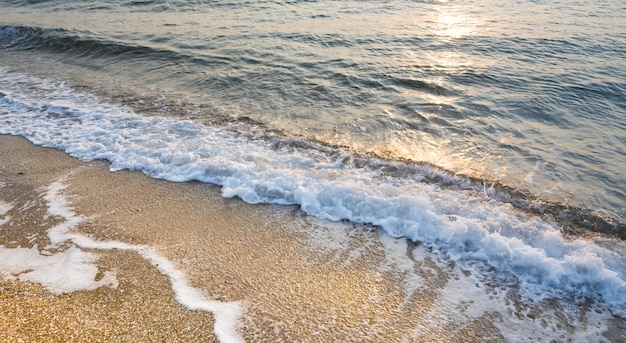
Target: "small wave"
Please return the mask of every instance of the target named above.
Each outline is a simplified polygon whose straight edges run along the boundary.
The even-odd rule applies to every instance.
[[[398,77],[393,79],[393,83],[399,86],[417,90],[421,91],[425,91],[431,93],[435,95],[443,96],[452,95],[453,93],[452,91],[442,86],[430,82],[422,81],[424,80],[405,78]]]
[[[239,197],[248,202],[299,206],[300,210],[310,215],[332,221],[346,220],[375,225],[395,237],[406,237],[432,249],[440,258],[486,279],[499,278],[518,283],[522,294],[535,299],[593,298],[608,304],[614,314],[626,317],[626,265],[613,257],[624,243],[616,240],[613,245],[600,245],[576,231],[602,225],[603,219],[564,205],[535,202],[531,195],[503,186],[452,174],[430,165],[356,154],[343,149],[310,141],[276,135],[256,136],[249,133],[204,126],[190,121],[138,116],[126,107],[108,104],[91,95],[76,92],[64,85],[0,70],[0,129],[1,133],[25,136],[35,144],[59,148],[82,160],[104,159],[110,161],[112,170],[129,169],[142,171],[150,176],[177,182],[195,180],[220,185],[224,197]],[[569,238],[564,237],[561,224],[570,221]],[[607,226],[619,231],[619,225],[605,222]]]
[[[106,56],[123,54],[142,48],[123,44],[104,41],[90,36],[89,32],[76,32],[63,29],[45,29],[36,27],[14,26],[0,26],[0,46],[7,49],[34,50],[42,50],[56,52],[64,52],[76,55],[102,55]],[[137,53],[145,53],[145,51],[140,51]]]
[[[0,47],[7,49],[20,50],[31,50],[56,53],[70,57],[92,59],[96,61],[124,60],[155,61],[169,62],[174,61],[181,63],[190,62],[201,65],[212,65],[228,63],[227,59],[213,58],[209,61],[198,56],[177,51],[102,39],[96,37],[90,32],[69,31],[64,29],[45,29],[36,27],[16,26],[0,26]]]

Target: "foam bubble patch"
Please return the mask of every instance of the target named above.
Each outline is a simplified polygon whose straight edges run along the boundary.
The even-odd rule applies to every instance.
[[[97,257],[93,254],[85,252],[76,247],[72,247],[65,251],[50,255],[41,255],[36,248],[2,248],[0,250],[0,268],[6,276],[17,275],[17,279],[41,284],[54,293],[63,293],[81,290],[92,290],[104,286],[116,288],[118,283],[114,274],[110,272],[105,272],[103,277],[99,281],[95,281],[98,269],[95,263]]]

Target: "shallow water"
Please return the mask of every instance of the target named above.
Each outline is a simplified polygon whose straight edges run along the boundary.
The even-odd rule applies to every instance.
[[[382,230],[346,222],[331,223],[305,215],[293,207],[245,204],[239,199],[221,199],[219,187],[197,182],[179,183],[163,182],[132,171],[109,172],[107,162],[82,163],[54,150],[35,147],[16,137],[0,136],[2,153],[15,152],[11,161],[2,160],[0,191],[0,219],[4,222],[0,235],[0,272],[10,279],[38,282],[54,293],[85,289],[79,294],[60,295],[51,301],[61,312],[41,316],[38,309],[25,318],[39,318],[41,326],[25,331],[23,312],[17,312],[16,319],[0,337],[31,339],[34,335],[64,341],[77,335],[104,339],[167,340],[204,341],[213,328],[222,342],[243,340],[253,342],[281,341],[418,342],[446,341],[517,342],[622,342],[624,319],[613,316],[604,303],[587,298],[531,299],[521,296],[515,284],[494,275],[490,278],[476,270],[470,272],[438,259],[436,251],[403,239],[391,237]],[[173,330],[171,318],[186,318],[185,312],[169,316],[174,298],[190,309],[228,315],[219,323],[182,320],[183,328]],[[92,306],[95,300],[98,317],[73,330],[72,315]],[[137,317],[129,317],[129,307],[142,307]],[[102,329],[108,318],[116,323],[103,333]],[[46,328],[55,325],[54,337]],[[32,298],[47,294],[40,289]],[[144,266],[135,264],[133,260],[144,260]],[[121,309],[115,297],[123,297]],[[21,308],[30,298],[17,303]]]
[[[307,1],[279,2],[184,2],[162,1],[97,3],[0,1],[0,132],[24,136],[36,144],[58,148],[81,160],[108,159],[112,170],[130,169],[175,182],[194,180],[220,185],[223,197],[238,197],[247,202],[297,206],[304,214],[327,221],[345,221],[372,226],[391,237],[405,237],[434,253],[441,263],[453,263],[482,284],[513,285],[522,298],[581,302],[593,298],[607,314],[625,316],[626,270],[623,245],[626,196],[624,192],[626,63],[624,5],[589,2],[519,2],[503,4],[488,1],[456,2]]]
[[[446,169],[530,191],[536,197],[564,202],[623,220],[625,216],[624,170],[626,159],[624,134],[626,74],[625,9],[619,2],[540,2],[520,1],[501,4],[496,1],[455,2],[451,1],[331,1],[251,2],[205,1],[191,2],[157,1],[95,3],[91,1],[65,2],[2,1],[2,46],[30,53],[47,53],[43,62],[62,60],[64,67],[83,66],[81,83],[89,85],[99,72],[109,76],[111,81],[137,95],[165,95],[173,101],[188,101],[209,106],[216,110],[194,112],[195,118],[215,120],[217,114],[229,118],[252,118],[275,129],[390,157],[430,163]]]

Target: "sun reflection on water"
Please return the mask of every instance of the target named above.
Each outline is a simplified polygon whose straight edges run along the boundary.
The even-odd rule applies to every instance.
[[[446,3],[436,9],[435,18],[433,18],[434,26],[434,31],[438,36],[447,37],[451,39],[456,39],[476,34],[478,23],[476,19],[469,16],[466,9],[460,6],[455,6],[453,7]]]
[[[440,1],[433,5],[431,13],[425,17],[420,18],[416,28],[416,34],[427,34],[434,38],[434,48],[427,50],[420,46],[420,51],[412,51],[406,54],[415,60],[406,62],[411,66],[407,76],[430,86],[425,89],[418,88],[401,90],[404,94],[413,98],[416,105],[414,116],[428,122],[423,128],[402,130],[387,138],[377,151],[383,155],[409,159],[415,161],[432,163],[455,172],[477,176],[492,174],[488,169],[489,160],[496,159],[478,145],[472,137],[459,129],[467,125],[468,113],[460,99],[473,92],[471,86],[451,82],[451,76],[463,78],[466,74],[475,73],[492,65],[493,61],[473,54],[471,46],[449,44],[453,40],[464,39],[479,34],[481,19],[473,17],[471,8],[465,5],[452,4],[446,1]],[[476,165],[482,166],[482,170],[477,170]]]
[[[443,12],[439,14],[438,18],[436,23],[437,33],[442,36],[446,36],[452,38],[459,38],[473,34],[475,32],[475,28],[472,24],[472,21],[465,17],[461,17],[450,13]]]

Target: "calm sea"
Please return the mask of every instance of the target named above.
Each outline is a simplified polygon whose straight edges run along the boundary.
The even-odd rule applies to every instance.
[[[615,313],[626,314],[626,271],[621,241],[626,235],[626,6],[624,1],[471,0],[467,1],[171,1],[18,1],[0,0],[0,132],[25,136],[36,144],[58,147],[83,160],[108,159],[114,169],[139,169],[150,175],[175,181],[197,180],[219,184],[225,197],[240,197],[248,202],[296,205],[305,213],[327,220],[345,220],[376,225],[392,235],[406,237],[432,248],[440,257],[474,270],[497,270],[507,277],[522,279],[529,295],[564,297],[580,291],[586,296],[599,291]],[[608,232],[610,244],[580,238]]]
[[[141,97],[164,97],[170,104],[167,109],[150,108],[169,116],[187,115],[188,107],[175,108],[176,102],[203,107],[189,115],[195,119],[221,122],[246,118],[284,134],[343,146],[360,153],[425,163],[490,182],[496,181],[539,198],[581,207],[623,222],[626,216],[626,5],[621,1],[480,1],[248,1],[0,1],[1,46],[7,50],[39,55],[44,68],[54,68],[61,80],[65,69],[79,68],[74,85],[95,87],[96,78],[112,85],[112,93],[124,91],[134,96],[123,103],[140,107]],[[57,61],[57,67],[45,65]]]

